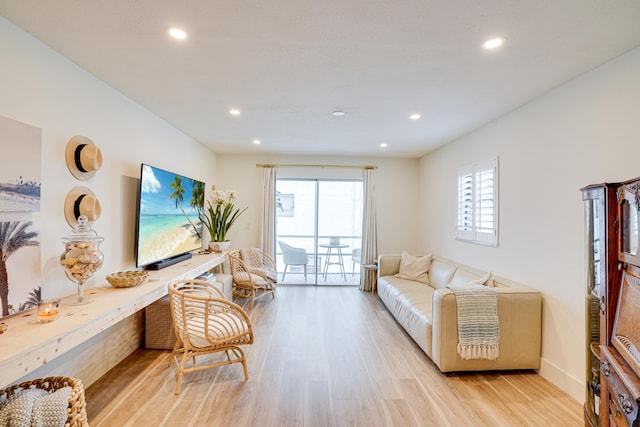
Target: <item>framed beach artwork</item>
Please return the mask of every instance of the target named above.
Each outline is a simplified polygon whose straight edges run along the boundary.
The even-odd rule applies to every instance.
[[[276,208],[277,216],[286,217],[293,217],[295,210],[295,194],[288,194],[278,193],[276,199]]]
[[[41,186],[41,129],[33,126],[0,116],[0,149],[3,153],[0,157],[0,247],[4,248],[0,262],[0,271],[7,273],[0,275],[0,317],[6,317],[36,307],[41,295],[41,276],[40,227],[38,222],[33,221],[33,212],[40,212]]]
[[[0,157],[0,212],[40,212],[41,164],[41,129],[33,126],[0,116],[0,149],[2,153]]]
[[[0,289],[1,317],[12,315],[36,307],[41,295],[40,261],[40,234],[39,225],[31,221],[0,221],[0,245],[8,249],[0,261],[0,270],[6,268],[6,276],[0,275]]]

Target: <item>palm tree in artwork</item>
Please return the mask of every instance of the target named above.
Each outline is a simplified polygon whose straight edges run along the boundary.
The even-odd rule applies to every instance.
[[[27,299],[19,306],[18,311],[19,312],[32,308],[37,307],[41,299],[41,286],[39,285],[31,291],[27,296]]]
[[[9,316],[9,306],[8,302],[9,288],[9,281],[7,267],[7,261],[9,257],[21,248],[29,246],[39,246],[39,241],[34,239],[38,237],[38,232],[34,231],[28,231],[27,228],[31,226],[32,222],[9,221],[11,222],[0,222],[0,300],[2,307],[2,316]]]
[[[178,208],[179,204],[184,201],[184,189],[182,185],[182,180],[180,176],[176,175],[170,185],[174,192],[170,195],[170,199],[175,201],[175,207]]]

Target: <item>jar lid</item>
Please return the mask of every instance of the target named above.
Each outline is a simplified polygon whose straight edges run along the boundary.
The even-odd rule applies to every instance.
[[[104,240],[104,238],[99,236],[95,230],[93,230],[90,224],[86,215],[80,215],[77,220],[78,221],[74,228],[70,232],[68,236],[63,238],[64,241],[93,241],[100,242]]]

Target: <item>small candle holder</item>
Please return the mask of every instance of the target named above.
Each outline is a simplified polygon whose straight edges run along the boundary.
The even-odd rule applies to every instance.
[[[38,302],[37,317],[39,323],[47,323],[55,320],[59,317],[60,309],[60,298],[55,299],[45,300]]]

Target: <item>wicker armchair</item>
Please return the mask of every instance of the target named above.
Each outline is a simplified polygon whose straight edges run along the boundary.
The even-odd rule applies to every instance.
[[[180,280],[170,283],[168,287],[174,329],[177,341],[173,349],[171,365],[175,364],[177,375],[176,395],[180,393],[183,374],[235,363],[242,363],[245,380],[249,379],[244,352],[239,346],[253,343],[254,336],[251,322],[245,311],[241,307],[226,299],[221,291],[212,284],[205,281],[195,279],[193,280]],[[224,357],[220,360],[199,366],[196,362],[196,356],[220,352],[224,353]],[[186,364],[190,358],[194,366],[187,368]],[[177,357],[182,354],[180,361]]]
[[[239,297],[251,299],[251,309],[254,305],[255,299],[268,295],[275,299],[275,282],[265,278],[253,272],[251,268],[241,259],[239,250],[227,252],[229,260],[231,272],[233,280],[233,295]]]
[[[231,252],[236,257],[238,253],[243,262],[248,266],[252,274],[256,274],[264,279],[273,283],[277,283],[277,279],[276,264],[272,257],[258,248],[242,248]]]

